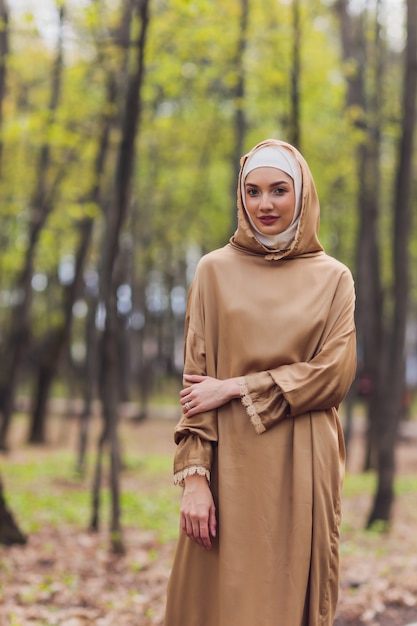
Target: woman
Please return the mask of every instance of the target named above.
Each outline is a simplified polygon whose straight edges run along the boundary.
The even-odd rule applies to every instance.
[[[351,274],[345,266],[325,254],[318,238],[319,204],[313,179],[306,161],[294,147],[281,141],[267,139],[242,158],[238,189],[238,227],[228,245],[201,258],[189,295],[186,326],[184,388],[180,393],[183,415],[176,429],[175,482],[184,486],[180,517],[182,529],[169,582],[165,626],[332,626],[338,594],[338,551],[341,491],[344,469],[344,446],[337,408],[349,389],[355,370],[354,288]]]

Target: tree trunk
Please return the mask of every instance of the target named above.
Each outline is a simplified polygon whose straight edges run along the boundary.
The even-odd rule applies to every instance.
[[[236,187],[240,166],[240,159],[243,153],[246,128],[246,122],[244,109],[245,87],[244,57],[247,44],[247,36],[249,5],[249,0],[240,0],[240,16],[239,31],[234,65],[237,78],[237,82],[235,86],[233,95],[234,103],[234,142],[233,151],[231,156],[232,162],[232,175],[231,188],[232,208],[232,230],[236,229],[237,223],[236,194]]]
[[[9,50],[9,12],[6,0],[0,0],[0,21],[1,25],[0,34],[0,129],[2,128],[3,118],[3,103],[5,98],[6,88],[7,64],[7,58]],[[0,178],[2,171],[3,142],[0,134]]]
[[[46,430],[47,402],[50,394],[50,390],[58,369],[61,355],[70,338],[73,316],[73,306],[81,291],[83,271],[89,248],[93,230],[93,222],[92,218],[87,218],[78,225],[81,233],[75,261],[74,277],[72,283],[64,288],[63,319],[62,324],[51,332],[42,351],[34,396],[29,439],[29,443],[44,444],[46,440]]]
[[[292,55],[291,80],[290,91],[291,99],[289,133],[289,141],[301,151],[301,131],[300,108],[300,95],[301,53],[301,38],[300,15],[300,0],[292,0],[293,30]]]
[[[2,362],[7,366],[0,373],[0,394],[2,418],[0,429],[0,449],[7,449],[7,439],[21,365],[27,353],[30,335],[29,322],[31,303],[31,282],[33,270],[33,261],[40,235],[53,204],[53,193],[47,183],[47,176],[50,166],[50,144],[46,141],[41,148],[37,167],[38,171],[37,180],[31,203],[31,218],[29,230],[28,244],[24,264],[17,282],[18,291],[22,294],[21,300],[12,312],[11,328]],[[56,57],[52,73],[48,123],[49,127],[53,124],[60,99],[63,64],[63,32],[65,8],[62,2],[58,9],[60,27]],[[49,136],[46,128],[45,136]]]
[[[97,359],[97,333],[95,323],[97,296],[94,285],[93,292],[87,293],[87,299],[89,303],[85,337],[86,351],[84,389],[84,407],[80,419],[79,443],[77,465],[77,472],[82,476],[85,471],[85,463],[88,441],[89,424],[93,397],[93,390],[96,380],[97,369],[96,365]],[[88,200],[96,205],[100,205],[101,183],[103,179],[103,173],[109,149],[110,132],[114,125],[116,104],[117,86],[114,76],[110,74],[107,81],[106,98],[99,137],[97,153],[94,165],[94,182]]]
[[[130,196],[131,180],[135,158],[135,143],[139,125],[141,109],[141,90],[144,73],[144,54],[149,17],[148,12],[149,0],[135,0],[133,4],[129,4],[133,11],[132,19],[127,24],[140,24],[139,32],[133,46],[136,56],[131,59],[131,68],[128,78],[126,98],[122,120],[121,137],[116,168],[113,195],[106,214],[106,228],[100,279],[100,295],[106,311],[105,326],[101,340],[101,362],[100,391],[104,426],[101,440],[108,436],[110,448],[111,523],[110,525],[112,550],[116,553],[123,553],[124,549],[120,519],[120,490],[119,486],[120,454],[118,435],[118,408],[120,387],[118,383],[119,367],[116,285],[117,268],[120,246],[120,237],[126,218]],[[98,485],[96,481],[93,501],[96,505],[92,518],[98,522]]]
[[[394,495],[393,485],[395,472],[395,447],[405,385],[405,340],[409,290],[409,237],[411,222],[411,201],[413,148],[416,118],[417,68],[417,3],[413,0],[407,0],[407,39],[405,51],[405,67],[403,89],[403,118],[393,205],[394,213],[393,243],[394,259],[393,294],[393,314],[390,328],[388,361],[384,387],[384,397],[380,409],[378,452],[378,488],[368,520],[368,527],[378,521],[389,523]]]
[[[367,448],[364,469],[375,467],[379,412],[382,389],[381,385],[382,369],[385,363],[383,325],[382,326],[383,294],[381,279],[380,252],[378,237],[379,228],[380,180],[380,139],[381,135],[380,102],[384,71],[384,53],[380,36],[379,15],[376,10],[375,21],[375,34],[373,50],[367,57],[375,59],[372,70],[373,82],[368,89],[369,95],[366,100],[364,127],[366,131],[366,139],[358,150],[358,173],[359,187],[358,206],[361,207],[356,255],[357,261],[357,274],[356,278],[358,292],[356,321],[358,330],[358,340],[362,356],[362,373],[368,377],[371,382],[370,392],[367,398],[367,413],[368,427]],[[366,36],[363,31],[363,43],[365,47]]]
[[[3,126],[3,106],[6,90],[7,62],[7,57],[9,50],[9,12],[6,0],[0,0],[0,20],[1,24],[0,35],[0,132]],[[26,536],[20,530],[12,514],[7,505],[2,482],[0,478],[0,544],[8,546],[15,544],[24,544],[27,540]],[[2,176],[2,162],[3,144],[0,133],[0,179]]]
[[[26,536],[21,532],[12,514],[7,506],[4,494],[2,481],[0,479],[0,544],[8,546],[15,544],[24,544],[27,540]]]
[[[88,446],[90,419],[92,411],[92,406],[94,395],[94,391],[97,379],[97,352],[96,311],[96,298],[92,297],[88,299],[88,311],[85,332],[86,358],[83,368],[83,409],[80,417],[78,445],[78,453],[76,467],[76,472],[81,476],[85,476],[86,466],[86,457]]]
[[[357,209],[359,219],[357,240],[355,278],[357,295],[356,314],[356,321],[359,357],[358,362],[358,376],[366,376],[371,382],[370,392],[364,399],[367,408],[368,436],[365,469],[369,469],[372,462],[375,427],[378,417],[380,397],[380,366],[383,361],[380,350],[383,343],[381,316],[382,306],[382,296],[379,241],[378,236],[380,173],[380,102],[379,91],[382,85],[383,65],[383,55],[378,20],[378,10],[375,16],[375,34],[373,42],[366,35],[367,27],[365,23],[366,16],[363,12],[354,19],[350,14],[347,0],[339,0],[336,5],[339,16],[344,60],[355,68],[347,80],[347,91],[346,106],[356,111],[353,125],[362,132],[362,139],[356,150],[357,173],[358,181]],[[373,84],[366,84],[363,68],[371,63],[370,59],[374,59],[375,64],[370,69],[369,75],[373,77]],[[368,46],[373,46],[369,55]]]
[[[47,406],[49,394],[49,390],[54,378],[55,371],[53,365],[46,362],[39,366],[36,378],[36,388],[34,400],[34,405],[32,410],[28,443],[33,444],[46,444],[46,422]],[[54,337],[55,342],[60,340]]]

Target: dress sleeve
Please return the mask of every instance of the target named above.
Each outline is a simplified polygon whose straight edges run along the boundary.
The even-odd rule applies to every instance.
[[[239,379],[242,402],[258,434],[263,433],[286,417],[301,415],[311,411],[325,410],[339,405],[347,393],[354,378],[356,367],[356,339],[354,321],[354,306],[355,300],[352,277],[347,272],[341,278],[331,306],[325,330],[319,345],[311,360],[284,365],[267,371],[250,374]]]
[[[217,421],[217,410],[212,410],[195,415],[191,420],[183,416],[175,427],[174,439],[177,446],[174,461],[174,483],[182,486],[185,476],[196,474],[204,475],[209,482],[213,455],[213,446],[217,445],[218,438]],[[207,375],[207,363],[205,342],[203,336],[203,327],[202,322],[204,318],[202,304],[199,297],[198,291],[194,285],[190,290],[188,299],[185,329],[184,356],[184,373]]]

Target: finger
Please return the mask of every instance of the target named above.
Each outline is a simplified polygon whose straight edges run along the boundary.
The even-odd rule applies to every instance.
[[[193,536],[196,540],[199,539],[200,539],[200,528],[198,519],[193,519],[192,522],[192,530]]]
[[[201,382],[206,378],[205,376],[190,374],[184,374],[183,377],[184,380],[188,382],[197,383]]]
[[[193,529],[192,524],[188,517],[186,517],[185,520],[185,533],[188,537],[193,538]]]
[[[211,543],[209,531],[209,526],[205,523],[201,523],[200,526],[200,534],[202,545],[205,549],[210,549],[211,547]]]
[[[198,520],[191,520],[191,532],[188,536],[196,542],[200,547],[204,547],[203,542],[200,535],[200,528]]]
[[[186,520],[185,516],[181,513],[180,514],[180,527],[183,532],[186,532]]]
[[[188,537],[193,539],[194,537],[194,533],[193,522],[188,513],[181,513],[181,527],[184,532]]]
[[[198,537],[195,537],[195,541],[197,542],[199,546],[205,550],[210,550],[211,546],[211,542],[210,537],[208,532],[208,528],[206,525],[205,531],[201,525],[200,527],[200,533]]]
[[[184,513],[180,513],[180,526],[182,531],[189,537],[192,533],[192,524],[190,521],[188,516]]]
[[[186,402],[191,402],[192,398],[191,399],[191,394],[189,391],[188,393],[181,397],[180,398],[180,402],[183,406]]]
[[[208,524],[211,537],[215,537],[216,536],[217,524],[216,520],[215,509],[213,508],[214,509],[210,509],[209,516]]]
[[[196,542],[202,549],[208,550],[212,548],[207,524],[202,523],[202,526],[199,525],[198,521],[194,522],[189,518],[183,514],[181,514],[180,519],[181,529],[186,535],[190,539]]]
[[[190,401],[186,401],[183,405],[183,411],[188,417],[190,412],[193,408],[191,404],[190,405]]]

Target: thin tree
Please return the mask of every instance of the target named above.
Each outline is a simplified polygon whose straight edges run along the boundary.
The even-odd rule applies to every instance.
[[[237,78],[233,93],[234,105],[234,119],[233,123],[234,133],[234,138],[233,151],[231,157],[233,166],[232,167],[231,196],[234,200],[236,196],[236,183],[239,171],[239,165],[240,157],[242,156],[247,124],[246,123],[244,107],[245,93],[245,66],[244,62],[247,45],[247,36],[249,12],[249,0],[240,0],[240,12],[239,29],[234,64],[235,73]],[[236,228],[237,222],[236,202],[232,203],[233,219],[232,226]]]
[[[120,462],[120,451],[118,437],[118,411],[120,387],[118,383],[119,365],[116,284],[117,268],[120,246],[120,238],[126,218],[130,200],[131,182],[135,157],[135,144],[139,126],[142,102],[141,95],[145,66],[144,57],[149,17],[149,0],[128,0],[125,6],[132,7],[131,29],[137,28],[137,32],[131,46],[134,53],[129,64],[126,97],[123,113],[121,135],[111,201],[107,207],[105,235],[100,280],[100,295],[106,314],[104,330],[101,339],[100,354],[101,360],[100,391],[103,419],[103,431],[99,442],[93,496],[93,512],[91,525],[93,529],[98,529],[101,474],[103,445],[108,442],[110,447],[111,520],[110,526],[112,551],[116,553],[124,553],[120,517],[120,488],[119,484]]]
[[[83,271],[89,249],[93,228],[93,218],[86,218],[77,225],[79,232],[79,241],[75,256],[73,280],[63,288],[62,322],[55,328],[47,334],[43,341],[35,382],[28,443],[42,444],[46,442],[46,426],[47,404],[52,384],[57,374],[60,358],[70,339],[73,316],[73,307],[76,300],[80,296],[82,285]]]
[[[368,15],[364,10],[354,18],[350,14],[348,0],[340,0],[335,4],[339,17],[344,61],[354,68],[349,74],[347,81],[346,108],[350,111],[355,111],[353,118],[353,125],[360,133],[361,138],[357,145],[356,154],[358,189],[357,196],[358,229],[357,233],[355,277],[357,294],[356,320],[358,343],[360,358],[360,374],[369,378],[371,386],[366,402],[368,427],[367,450],[364,469],[369,469],[372,463],[372,450],[375,446],[375,439],[374,435],[378,418],[380,395],[380,370],[382,362],[380,348],[384,345],[382,333],[382,295],[380,255],[378,233],[379,235],[381,112],[380,96],[383,83],[384,51],[380,29],[379,0],[377,4],[374,19],[375,26],[373,41],[366,37]],[[351,426],[348,422],[346,430],[348,444]],[[365,76],[364,67],[368,67],[368,81]],[[368,53],[370,45],[373,49]]]
[[[292,0],[292,61],[290,75],[290,102],[289,123],[288,140],[301,151],[301,130],[300,107],[300,88],[301,66],[301,43],[302,39],[301,32],[300,5],[300,0]]]
[[[3,124],[3,106],[6,90],[7,66],[7,58],[9,51],[9,12],[6,0],[0,0],[0,103],[0,131]],[[0,480],[0,544],[4,545],[21,544],[26,543],[26,537],[20,530],[14,517],[7,504],[2,481]],[[0,138],[0,179],[2,175],[1,161],[3,148],[3,143]]]
[[[5,97],[6,89],[7,63],[7,59],[9,51],[9,9],[6,0],[0,0],[0,128],[2,127],[3,117],[3,105]],[[3,144],[2,138],[0,136],[0,176],[1,174],[2,166]]]
[[[12,513],[8,507],[7,504],[2,482],[0,479],[0,544],[8,546],[16,544],[24,544],[27,542],[27,538],[24,533],[20,530]]]
[[[77,463],[77,472],[82,475],[85,469],[85,462],[87,449],[89,425],[93,395],[92,391],[95,384],[97,355],[97,337],[95,321],[97,301],[93,294],[88,293],[89,307],[86,326],[86,355],[84,389],[84,407],[80,419],[79,445]],[[105,105],[102,113],[96,158],[94,164],[94,182],[87,201],[100,206],[103,176],[110,143],[110,134],[115,122],[117,91],[117,83],[112,72],[110,72],[107,80]],[[85,220],[84,228],[91,232],[93,227],[93,219]]]
[[[21,366],[28,349],[30,334],[31,285],[34,257],[42,230],[53,207],[55,194],[65,170],[61,170],[52,182],[47,181],[51,165],[51,144],[46,138],[39,151],[36,182],[30,205],[30,218],[28,240],[23,266],[17,280],[17,290],[21,295],[21,299],[12,312],[11,326],[5,348],[2,361],[3,365],[0,374],[0,408],[2,415],[2,420],[0,428],[0,449],[6,450],[8,432],[13,411],[16,392]],[[65,13],[65,5],[61,1],[58,6],[59,31],[55,62],[53,66],[51,80],[51,91],[48,109],[47,130],[53,126],[59,104],[61,92],[63,61],[63,32]],[[47,131],[44,137],[48,137]]]
[[[388,335],[388,357],[384,373],[383,395],[380,409],[378,447],[378,485],[372,508],[368,520],[368,528],[378,521],[389,523],[394,498],[395,448],[405,385],[405,342],[409,292],[409,241],[411,229],[411,200],[413,153],[416,117],[417,69],[417,3],[413,0],[406,0],[406,19],[407,36],[405,50],[403,89],[403,106],[401,136],[399,143],[398,164],[394,189],[393,210],[394,215],[393,234],[393,312]]]

